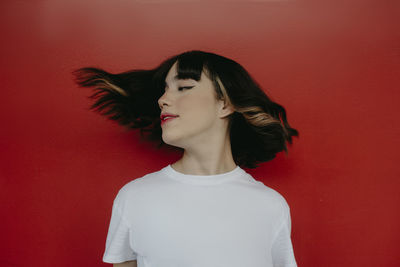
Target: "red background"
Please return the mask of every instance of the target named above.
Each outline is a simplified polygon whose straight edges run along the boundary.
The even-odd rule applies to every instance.
[[[118,189],[128,181],[160,169],[180,158],[178,152],[165,149],[157,150],[153,144],[141,140],[138,132],[124,130],[115,123],[89,110],[91,89],[78,88],[73,82],[71,71],[82,66],[99,66],[113,73],[138,68],[153,68],[168,56],[194,49],[215,52],[235,60],[246,68],[272,98],[286,108],[290,124],[301,132],[290,148],[288,158],[281,152],[275,160],[263,164],[257,169],[247,169],[254,177],[280,192],[288,201],[292,214],[292,239],[298,266],[364,266],[400,266],[399,199],[399,154],[400,1],[112,1],[2,1],[0,10],[1,50],[0,74],[2,83],[0,112],[2,128],[0,132],[1,166],[1,218],[0,266],[106,266],[102,259],[113,199]]]

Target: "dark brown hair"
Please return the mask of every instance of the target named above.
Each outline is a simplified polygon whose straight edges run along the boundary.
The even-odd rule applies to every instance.
[[[75,82],[82,87],[93,87],[95,92],[89,97],[96,100],[90,108],[130,129],[140,129],[141,134],[148,131],[151,141],[160,141],[159,146],[165,144],[162,139],[162,130],[160,124],[160,108],[157,100],[163,95],[165,86],[165,78],[172,65],[177,62],[178,79],[190,78],[199,81],[203,70],[213,83],[216,91],[217,98],[226,101],[233,106],[235,111],[230,116],[229,126],[232,153],[235,163],[240,166],[250,168],[256,168],[258,163],[272,160],[280,150],[288,153],[286,142],[292,143],[292,136],[299,136],[298,131],[290,126],[287,120],[285,109],[266,95],[259,85],[240,64],[230,59],[213,53],[196,50],[192,50],[168,58],[155,68],[149,70],[137,69],[115,74],[107,72],[100,68],[88,67],[77,69],[72,72],[75,77]]]

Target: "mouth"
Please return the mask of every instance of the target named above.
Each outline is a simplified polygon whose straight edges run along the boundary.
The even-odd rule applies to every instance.
[[[166,118],[161,120],[161,125],[162,125],[178,117],[178,116],[174,117],[166,117]]]

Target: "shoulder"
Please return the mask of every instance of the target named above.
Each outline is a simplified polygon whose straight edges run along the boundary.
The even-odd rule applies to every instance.
[[[160,175],[161,170],[158,170],[133,179],[123,185],[117,192],[114,201],[118,205],[122,205],[124,202],[131,201],[133,197],[136,197],[142,194],[146,194],[157,186],[159,186],[162,181],[162,175]]]
[[[285,197],[281,193],[274,189],[266,185],[262,182],[257,180],[249,174],[251,181],[249,185],[254,194],[267,206],[271,209],[275,210],[275,211],[280,217],[284,217],[290,212],[290,208],[288,203]]]

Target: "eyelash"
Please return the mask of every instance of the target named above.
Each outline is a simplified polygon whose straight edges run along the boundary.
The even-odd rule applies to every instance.
[[[194,87],[195,86],[189,86],[185,87],[178,87],[178,91],[183,91],[180,89],[185,89],[183,88],[190,89]]]

